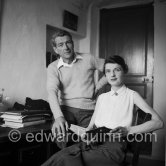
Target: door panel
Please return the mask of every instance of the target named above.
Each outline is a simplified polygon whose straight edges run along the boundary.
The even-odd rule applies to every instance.
[[[139,92],[151,106],[152,105],[153,93],[153,34],[153,7],[150,3],[150,5],[138,6],[121,8],[111,9],[102,9],[100,12],[100,54],[99,54],[101,58],[106,58],[111,55],[118,55],[123,56],[129,67],[129,71],[125,78],[125,82],[128,87]],[[108,85],[105,90],[109,90]]]

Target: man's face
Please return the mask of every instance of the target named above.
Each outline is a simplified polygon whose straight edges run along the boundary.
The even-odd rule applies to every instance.
[[[58,37],[55,39],[56,45],[56,47],[54,47],[54,51],[62,57],[63,61],[67,63],[72,61],[74,57],[74,47],[73,42],[70,38],[69,36],[64,36],[60,37]]]

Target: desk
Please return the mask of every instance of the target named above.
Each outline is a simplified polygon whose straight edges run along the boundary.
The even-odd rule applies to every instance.
[[[40,165],[46,160],[53,154],[59,150],[55,143],[54,142],[53,136],[50,129],[51,129],[51,122],[49,122],[44,124],[31,126],[18,129],[14,129],[6,127],[0,127],[0,165],[4,166],[13,165],[22,166],[20,165],[27,166],[36,166]]]

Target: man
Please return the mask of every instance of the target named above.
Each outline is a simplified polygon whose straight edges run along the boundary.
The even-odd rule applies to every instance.
[[[68,129],[70,123],[76,124],[80,126],[87,127],[89,123],[94,110],[95,103],[95,99],[93,97],[95,94],[103,85],[107,83],[106,79],[102,79],[102,80],[95,88],[94,74],[95,70],[103,71],[104,64],[104,60],[95,58],[94,56],[87,54],[79,54],[74,51],[74,45],[71,34],[65,31],[60,30],[53,35],[52,39],[52,43],[54,51],[61,57],[49,65],[47,71],[47,84],[48,98],[51,109],[55,120],[52,127],[52,132],[55,132],[60,135],[61,134],[65,135],[65,134]]]

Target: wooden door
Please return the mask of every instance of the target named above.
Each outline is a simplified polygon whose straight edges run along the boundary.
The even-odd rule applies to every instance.
[[[153,96],[153,7],[150,3],[150,5],[138,6],[129,7],[112,9],[102,9],[100,12],[100,52],[99,56],[102,58],[105,58],[111,55],[119,55],[123,57],[126,61],[128,65],[129,69],[129,73],[126,75],[125,82],[128,87],[137,91],[143,96],[148,103],[152,106]],[[110,87],[107,86],[106,90],[108,90]]]

